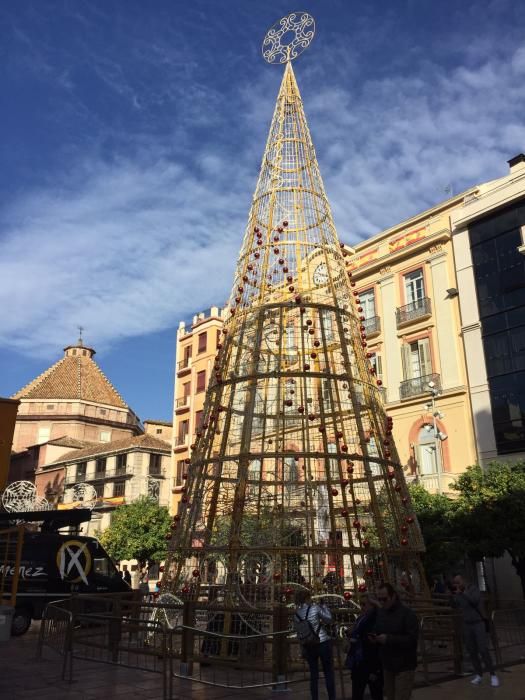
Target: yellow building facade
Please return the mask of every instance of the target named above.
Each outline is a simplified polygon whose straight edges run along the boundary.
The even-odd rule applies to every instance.
[[[369,357],[382,383],[385,408],[394,421],[394,438],[408,481],[417,480],[431,491],[449,492],[451,481],[468,466],[478,462],[463,344],[451,228],[451,214],[462,206],[467,193],[462,193],[349,249],[348,264],[354,291],[360,301],[362,325],[367,336]]]
[[[191,446],[201,421],[206,390],[214,361],[223,324],[223,311],[217,307],[212,307],[208,310],[195,315],[190,326],[181,321],[177,332],[172,449],[172,512],[176,512],[178,503],[184,491],[185,479]]]
[[[360,302],[362,331],[366,336],[370,361],[382,383],[382,392],[386,410],[394,420],[394,437],[408,481],[417,481],[432,491],[449,492],[451,482],[470,465],[478,462],[463,344],[451,232],[451,214],[463,205],[467,191],[372,237],[351,248],[346,246],[347,265],[354,295]],[[178,502],[184,492],[185,476],[193,442],[201,420],[206,388],[214,360],[224,317],[217,306],[207,312],[196,315],[190,326],[180,323],[177,339],[172,468],[172,511],[176,512]]]

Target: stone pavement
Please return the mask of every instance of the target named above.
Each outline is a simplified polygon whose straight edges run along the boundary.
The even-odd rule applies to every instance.
[[[38,626],[34,624],[32,628],[25,636],[0,644],[0,700],[74,700],[116,700],[121,699],[134,700],[135,696],[143,700],[162,700],[162,682],[158,674],[78,660],[74,662],[74,679],[71,684],[60,679],[62,658],[49,649],[45,649],[43,660],[36,660]],[[525,700],[525,664],[520,664],[500,671],[501,688],[491,689],[487,677],[481,687],[471,687],[468,677],[414,690],[413,700]],[[211,687],[175,679],[172,700],[216,700],[243,699],[249,696],[251,700],[273,699],[308,700],[307,684],[295,685],[289,693],[273,693],[267,689],[237,691]],[[320,698],[327,698],[322,688]],[[349,688],[347,697],[351,695]]]

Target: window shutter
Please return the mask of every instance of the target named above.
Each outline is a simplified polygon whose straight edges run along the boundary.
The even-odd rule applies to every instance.
[[[406,343],[401,346],[402,361],[403,375],[405,380],[412,378],[410,350],[410,344]]]
[[[425,338],[418,341],[419,361],[420,359],[421,375],[423,376],[432,374],[432,367],[430,349],[429,338]]]

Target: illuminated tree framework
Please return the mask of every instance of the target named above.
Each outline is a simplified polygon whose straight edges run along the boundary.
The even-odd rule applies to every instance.
[[[269,607],[291,595],[300,586],[349,598],[359,590],[375,589],[379,581],[408,582],[416,591],[424,588],[419,558],[423,545],[392,436],[392,420],[385,414],[374,368],[370,363],[360,302],[344,263],[346,253],[339,243],[291,63],[287,60],[239,259],[226,322],[216,356],[203,413],[188,462],[180,509],[173,519],[169,560],[162,588],[186,600],[220,599],[231,605]]]

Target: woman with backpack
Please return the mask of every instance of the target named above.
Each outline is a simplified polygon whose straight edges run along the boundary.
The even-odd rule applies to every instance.
[[[302,589],[296,592],[295,601],[297,607],[294,616],[294,627],[297,637],[302,649],[303,656],[308,664],[310,672],[310,690],[312,700],[318,700],[318,685],[319,671],[318,662],[320,658],[329,700],[336,700],[334,667],[333,669],[332,643],[330,636],[323,625],[330,625],[332,621],[331,611],[323,604],[312,603],[310,590]]]
[[[367,595],[362,595],[360,601],[361,611],[350,633],[350,648],[346,660],[346,667],[351,670],[352,682],[352,700],[363,700],[366,687],[369,687],[371,700],[383,700],[383,674],[377,644],[373,644],[369,637],[373,632],[375,628],[378,605]]]

